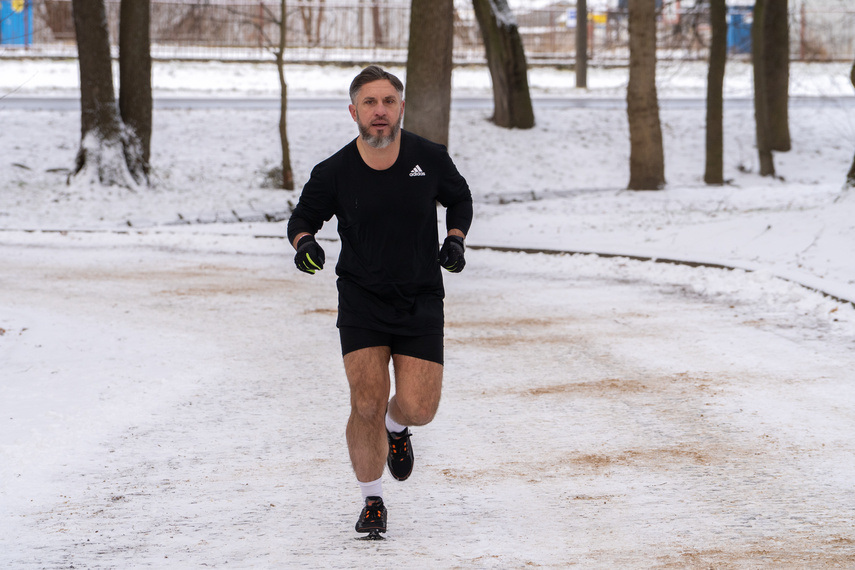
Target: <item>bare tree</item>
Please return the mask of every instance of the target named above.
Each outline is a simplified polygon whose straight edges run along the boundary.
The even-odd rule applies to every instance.
[[[279,0],[279,14],[275,14],[267,5],[262,4],[263,16],[247,21],[247,25],[255,26],[263,44],[272,51],[276,63],[280,88],[280,114],[278,126],[281,150],[281,166],[271,169],[267,174],[267,178],[273,186],[292,191],[295,187],[290,152],[290,147],[287,132],[287,115],[288,101],[287,92],[288,88],[285,73],[285,58],[287,39],[287,0]],[[278,41],[274,42],[266,33],[266,25],[266,24],[273,21],[279,34]]]
[[[243,19],[241,24],[255,28],[260,44],[273,54],[277,69],[280,88],[280,114],[278,126],[281,150],[281,165],[273,168],[266,172],[265,186],[293,190],[294,186],[294,181],[287,130],[287,110],[288,106],[287,87],[285,72],[285,58],[287,39],[287,23],[288,19],[287,0],[279,0],[278,14],[270,6],[276,5],[258,4],[259,12],[253,11],[251,17],[247,17],[247,11],[232,7],[227,10],[232,14]],[[275,27],[278,37],[274,40],[268,32],[271,22]]]
[[[664,164],[664,154],[655,78],[656,74],[656,19],[655,0],[629,0],[629,39],[630,47],[629,80],[627,91],[627,108],[630,136],[630,179],[628,187],[631,190],[657,190],[665,187]]]
[[[307,1],[299,4],[299,10],[303,23],[307,39],[309,45],[320,45],[321,33],[320,34],[325,8],[325,0],[318,0],[317,12]]]
[[[576,51],[575,71],[576,85],[577,88],[587,88],[587,59],[588,35],[587,0],[577,0],[576,7],[577,12],[576,23],[575,52]]]
[[[280,108],[279,131],[282,159],[281,165],[282,171],[281,183],[283,189],[294,190],[293,168],[291,164],[289,143],[287,133],[287,85],[284,66],[284,56],[286,48],[287,30],[287,0],[280,0],[280,15],[277,22],[279,29],[279,39],[278,48],[275,52],[275,56],[280,86]]]
[[[407,130],[444,145],[448,144],[450,113],[453,36],[453,0],[412,0],[406,82],[406,110],[403,123]]]
[[[710,16],[712,31],[709,60],[707,92],[706,137],[706,159],[704,179],[705,183],[712,185],[720,185],[724,183],[723,168],[723,86],[727,55],[727,39],[726,0],[710,0]]]
[[[70,177],[83,178],[105,185],[116,185],[134,188],[146,179],[141,166],[144,162],[139,152],[139,145],[133,143],[121,119],[114,92],[109,37],[104,0],[71,0],[78,48],[81,97],[81,145],[77,155],[75,170]]]
[[[762,21],[764,41],[763,52],[763,71],[765,75],[768,116],[769,144],[771,150],[785,152],[791,149],[788,115],[789,91],[789,43],[788,0],[765,0],[764,16]]]
[[[499,126],[507,128],[532,128],[535,123],[534,115],[527,78],[527,65],[524,50],[516,21],[508,5],[507,0],[473,0],[473,4],[485,47],[488,65],[493,83],[494,110],[493,121]]]
[[[119,53],[119,109],[122,120],[129,130],[129,143],[139,146],[139,151],[133,154],[142,162],[131,166],[132,171],[142,171],[147,179],[150,168],[150,143],[152,131],[152,89],[151,78],[152,64],[150,50],[150,0],[122,0],[120,8]]]
[[[387,45],[381,19],[381,5],[382,0],[373,0],[371,7],[372,23],[374,42],[375,46],[379,47]]]
[[[752,55],[754,86],[754,99],[756,140],[761,176],[775,176],[773,157],[769,123],[769,102],[767,82],[768,77],[765,70],[766,46],[765,36],[766,26],[762,24],[765,20],[765,11],[768,0],[755,0],[754,15],[754,22],[751,29],[752,43]]]

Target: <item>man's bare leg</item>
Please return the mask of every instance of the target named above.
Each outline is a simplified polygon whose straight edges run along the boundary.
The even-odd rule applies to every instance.
[[[389,414],[396,423],[406,426],[421,426],[430,423],[433,419],[437,411],[441,395],[443,368],[441,364],[409,356],[395,354],[393,358],[395,377],[396,395],[391,398],[388,405]]]
[[[396,394],[389,402],[387,416],[385,421],[388,434],[389,453],[387,463],[391,476],[400,482],[408,479],[413,470],[415,456],[411,444],[408,426],[425,425],[434,419],[440,399],[443,366],[437,363],[408,356],[394,355]]]
[[[346,432],[348,448],[353,468],[358,480],[362,482],[374,481],[382,477],[388,452],[388,447],[384,419],[390,391],[389,363],[390,357],[390,347],[370,347],[344,354],[344,366],[351,392],[351,411]]]

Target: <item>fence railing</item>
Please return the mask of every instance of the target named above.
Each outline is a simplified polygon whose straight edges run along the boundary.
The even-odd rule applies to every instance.
[[[296,61],[360,62],[366,60],[402,63],[406,61],[410,0],[288,0],[286,16],[286,60]],[[280,3],[274,0],[151,0],[152,54],[159,58],[265,59],[272,57],[271,48],[279,43]],[[530,64],[574,62],[577,19],[574,8],[558,2],[548,5],[538,0],[514,2],[516,18]],[[808,12],[803,5],[790,15],[792,59],[805,60],[855,60],[855,9],[832,12]],[[25,50],[32,55],[58,53],[72,56],[76,50],[71,0],[17,0],[32,12],[26,41],[12,41],[0,36],[0,51]],[[658,56],[664,59],[706,59],[710,37],[709,15],[706,8],[676,9],[668,3],[658,19]],[[624,63],[628,56],[628,25],[626,12],[614,10],[588,13],[589,57],[593,63]],[[484,62],[480,32],[470,1],[458,0],[455,11],[454,59],[457,63]],[[727,44],[733,56],[750,54],[750,14],[732,13]],[[119,0],[107,0],[108,24],[113,44],[117,46]]]

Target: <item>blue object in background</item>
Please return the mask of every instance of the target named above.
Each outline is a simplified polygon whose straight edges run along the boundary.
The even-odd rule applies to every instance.
[[[7,45],[21,45],[28,46],[32,44],[33,26],[32,0],[0,0],[0,44]]]
[[[728,23],[727,42],[728,53],[745,54],[750,54],[752,50],[751,30],[753,21],[753,6],[733,6],[728,8],[727,17]]]

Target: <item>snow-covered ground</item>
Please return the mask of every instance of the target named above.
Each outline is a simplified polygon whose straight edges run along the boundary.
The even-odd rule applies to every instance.
[[[628,179],[628,133],[623,109],[536,107],[537,126],[529,131],[505,131],[489,124],[490,108],[456,107],[452,113],[450,152],[472,188],[477,207],[469,245],[583,251],[715,263],[752,270],[732,271],[583,255],[523,254],[470,247],[465,272],[447,276],[446,383],[440,414],[432,425],[414,431],[417,470],[410,481],[385,485],[390,517],[389,541],[373,545],[350,540],[360,502],[342,438],[348,403],[335,330],[334,272],[308,277],[294,270],[282,223],[257,221],[286,214],[299,193],[263,188],[264,173],[278,162],[276,109],[157,109],[152,147],[156,187],[142,192],[64,184],[79,142],[77,111],[8,109],[0,98],[0,558],[10,568],[218,567],[245,568],[396,566],[419,568],[614,567],[845,567],[855,564],[853,407],[855,388],[855,309],[801,285],[855,300],[855,197],[841,187],[855,151],[855,109],[848,65],[793,66],[791,95],[814,98],[791,107],[792,152],[774,155],[780,180],[757,177],[751,105],[733,104],[725,112],[727,187],[703,185],[704,108],[662,107],[668,189],[640,194],[624,190]],[[357,68],[288,67],[290,97],[342,99],[341,109],[295,109],[288,118],[296,180],[355,135],[344,93]],[[275,97],[276,70],[268,64],[156,63],[155,97]],[[73,96],[77,81],[75,62],[0,61],[0,97]],[[626,71],[592,69],[587,90],[574,90],[572,72],[535,68],[529,76],[536,97],[621,98]],[[659,74],[661,98],[704,97],[703,65],[664,65]],[[489,96],[489,76],[479,68],[455,70],[455,97]],[[750,96],[750,69],[734,61],[728,68],[727,94],[732,100]],[[333,225],[322,230],[332,267],[338,250]]]
[[[754,269],[765,268],[849,300],[855,299],[855,266],[836,251],[853,247],[852,201],[840,192],[855,146],[855,92],[849,82],[848,64],[793,65],[791,94],[802,99],[790,110],[794,151],[774,156],[779,180],[758,178],[751,104],[735,104],[725,112],[725,175],[732,183],[719,189],[704,186],[704,108],[664,108],[661,114],[665,139],[667,192],[640,194],[624,191],[628,178],[628,140],[625,111],[606,108],[540,109],[535,130],[508,132],[485,121],[492,109],[457,109],[452,118],[450,150],[478,200],[479,218],[468,241],[473,244],[548,248],[700,260]],[[177,109],[156,112],[153,143],[156,189],[144,193],[68,187],[63,183],[79,142],[78,112],[2,111],[6,167],[0,175],[0,225],[11,228],[144,227],[187,220],[243,219],[284,212],[296,196],[263,188],[264,174],[279,161],[277,110]],[[313,165],[345,144],[354,134],[346,108],[346,87],[358,68],[292,66],[287,71],[291,98],[342,99],[342,110],[317,109],[291,113],[289,128],[296,181],[305,181]],[[272,64],[155,63],[153,82],[158,97],[276,97],[279,82]],[[75,61],[42,62],[3,60],[0,91],[15,96],[74,96],[78,83]],[[588,90],[573,89],[574,73],[538,68],[529,73],[535,98],[623,98],[626,70],[593,68]],[[705,70],[702,62],[663,63],[659,74],[661,99],[705,97]],[[454,93],[458,97],[490,95],[490,75],[480,67],[455,70]],[[751,95],[750,67],[740,62],[729,63],[725,94],[737,102]],[[276,233],[276,226],[254,230]]]

